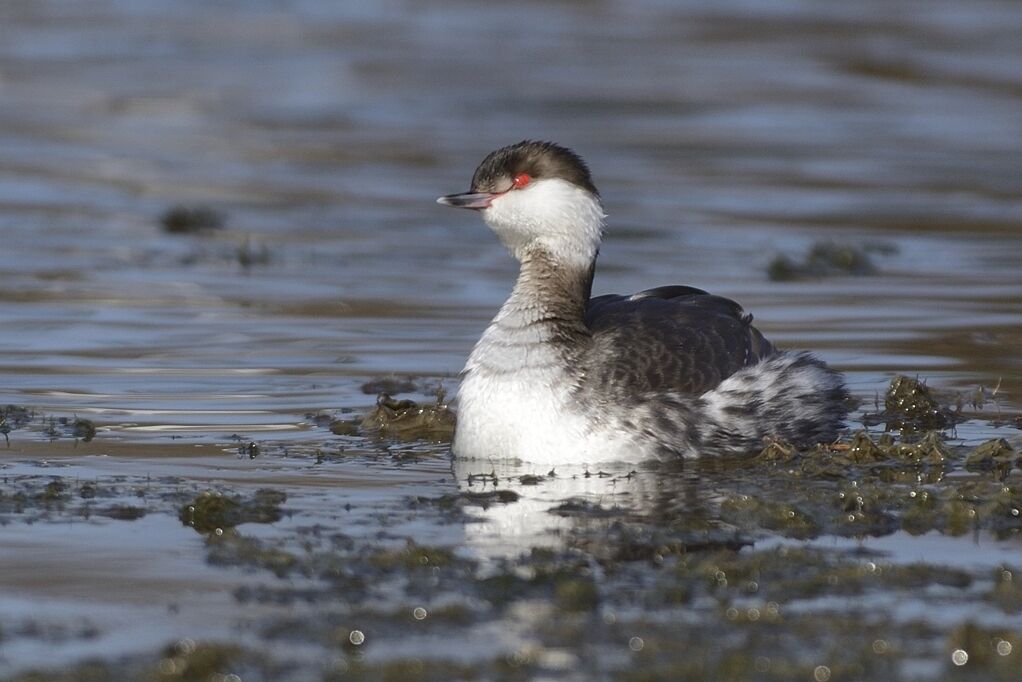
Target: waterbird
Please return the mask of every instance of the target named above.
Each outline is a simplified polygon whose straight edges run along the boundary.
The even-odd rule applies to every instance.
[[[573,151],[555,143],[528,140],[492,151],[476,169],[468,192],[439,197],[439,204],[477,211],[521,266],[510,295],[474,347],[463,370],[457,398],[458,419],[451,451],[459,458],[519,459],[540,464],[577,463],[733,455],[758,451],[772,438],[798,446],[834,441],[845,417],[847,392],[841,375],[807,352],[783,352],[768,341],[738,303],[691,286],[660,286],[627,296],[612,294],[590,297],[606,216],[587,164]]]

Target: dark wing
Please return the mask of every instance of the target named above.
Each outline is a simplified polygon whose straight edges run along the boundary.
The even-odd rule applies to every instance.
[[[703,394],[743,367],[754,364],[777,351],[751,323],[752,319],[736,302],[688,286],[667,286],[640,292],[631,296],[605,295],[590,299],[585,320],[593,335],[591,353],[584,360],[586,378],[606,392],[614,393],[619,389],[627,395],[650,391],[655,392],[672,391],[693,395]]]

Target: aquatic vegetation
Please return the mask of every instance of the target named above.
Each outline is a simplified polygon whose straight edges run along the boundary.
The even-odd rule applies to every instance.
[[[384,393],[379,396],[375,407],[362,417],[361,426],[363,430],[387,438],[394,438],[400,440],[424,440],[444,442],[450,442],[453,437],[455,421],[455,415],[446,402],[443,389],[437,391],[435,403],[428,405],[421,405],[411,400],[396,400]]]
[[[201,206],[179,206],[168,209],[160,218],[160,225],[165,232],[172,234],[193,234],[223,229],[226,222],[223,214],[209,207]]]
[[[779,282],[821,278],[834,276],[861,275],[875,274],[876,268],[866,248],[826,241],[814,243],[803,260],[795,261],[785,255],[778,255],[767,266],[767,275],[770,280]]]
[[[10,446],[9,434],[15,429],[21,428],[28,424],[33,415],[32,411],[25,407],[9,404],[4,406],[0,406],[0,434],[3,434],[6,444]]]
[[[269,571],[282,579],[301,564],[299,558],[291,552],[272,546],[253,538],[243,536],[233,529],[228,529],[219,534],[215,533],[210,534],[207,539],[208,556],[210,563],[217,565],[232,566],[246,566]]]
[[[80,418],[76,416],[70,423],[71,428],[74,438],[80,439],[84,442],[91,442],[96,435],[97,431],[95,424],[91,420]]]
[[[954,423],[950,410],[942,407],[925,384],[917,379],[898,374],[892,380],[884,401],[885,411],[881,414],[888,430],[896,430],[906,434],[929,430],[940,430]]]
[[[1001,680],[1017,680],[1019,672],[1022,667],[1022,633],[1005,628],[991,628],[968,622],[959,626],[951,633],[946,646],[946,657],[945,672],[957,679],[997,682]]]
[[[384,549],[371,554],[368,558],[368,562],[373,566],[380,569],[389,571],[402,569],[407,570],[449,566],[456,560],[451,549],[444,547],[425,547],[409,541],[404,548],[394,550]]]
[[[418,385],[415,380],[407,377],[395,376],[378,377],[363,383],[360,388],[363,393],[369,395],[377,395],[384,393],[391,395],[410,392],[418,390]]]
[[[945,677],[1003,680],[1019,635],[1012,627],[968,629],[968,622],[933,621],[922,616],[935,598],[953,609],[980,601],[1007,618],[1022,613],[1022,595],[1010,566],[975,570],[935,561],[895,561],[870,546],[872,537],[891,543],[921,535],[952,543],[1022,538],[1022,496],[1014,433],[969,449],[945,430],[853,431],[839,441],[801,450],[781,441],[768,442],[757,456],[537,474],[513,464],[466,468],[453,487],[445,461],[421,456],[447,449],[424,441],[406,442],[349,419],[348,437],[305,445],[259,443],[250,462],[251,441],[239,435],[233,465],[256,470],[277,463],[314,469],[317,476],[374,469],[424,471],[435,482],[383,503],[369,494],[340,503],[329,488],[280,490],[220,484],[218,492],[178,489],[179,482],[145,483],[145,505],[124,498],[139,486],[41,476],[0,484],[0,511],[33,519],[127,520],[170,513],[204,535],[204,566],[231,568],[248,579],[230,592],[239,605],[258,605],[257,636],[266,646],[257,653],[237,644],[231,657],[219,660],[212,641],[209,666],[180,653],[141,655],[97,669],[113,680],[166,670],[164,679],[187,679],[185,670],[245,670],[245,679],[395,679],[433,679],[438,672],[465,679],[528,679],[569,669],[584,679],[899,679],[904,666],[923,660]],[[467,540],[489,527],[482,548],[504,545],[503,527],[531,514],[549,543],[490,556]],[[479,655],[452,663],[442,651],[390,655],[389,644],[469,640]],[[948,409],[913,387],[901,405],[906,420]],[[478,632],[527,632],[524,642],[503,650],[487,650]],[[376,407],[392,419],[419,406],[384,396]],[[245,533],[240,524],[278,522],[286,500],[296,522]],[[294,642],[324,655],[297,662],[284,655]]]
[[[964,465],[967,469],[975,471],[993,471],[1001,479],[1006,478],[1014,467],[1022,465],[1022,454],[1016,452],[1006,440],[1002,438],[989,440],[978,446],[967,455]]]
[[[238,244],[235,251],[235,258],[238,264],[243,268],[248,268],[260,265],[266,265],[270,263],[272,259],[272,254],[267,244],[255,242],[250,236],[246,235]]]
[[[178,516],[183,524],[190,526],[200,533],[213,533],[245,523],[274,523],[282,517],[283,513],[279,506],[286,500],[286,495],[279,491],[263,489],[256,492],[250,500],[244,500],[237,496],[229,496],[221,493],[211,492],[203,492],[191,502],[181,507]]]

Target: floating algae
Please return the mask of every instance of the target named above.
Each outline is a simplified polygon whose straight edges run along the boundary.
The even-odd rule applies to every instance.
[[[866,250],[855,246],[827,241],[814,244],[803,261],[797,262],[784,255],[777,256],[768,264],[767,273],[770,281],[793,281],[809,279],[817,279],[832,276],[857,275],[866,275],[875,273],[876,269]]]
[[[12,430],[23,427],[28,424],[32,416],[32,412],[25,407],[9,404],[5,406],[0,406],[0,434],[3,434],[6,444],[10,446],[9,435]]]
[[[171,234],[193,234],[218,230],[223,228],[226,220],[222,214],[208,207],[200,206],[193,207],[181,206],[175,206],[167,211],[161,216],[160,223],[164,231]]]
[[[454,436],[455,416],[445,401],[445,393],[441,388],[437,393],[435,402],[430,405],[422,405],[411,400],[396,400],[386,393],[381,393],[374,408],[364,416],[361,422],[362,429],[383,437],[395,438],[399,440],[428,440],[436,442],[450,442]]]
[[[283,513],[279,506],[286,500],[286,494],[268,489],[257,490],[251,501],[241,501],[236,497],[229,497],[220,493],[206,492],[199,495],[195,500],[181,508],[178,516],[183,524],[193,527],[199,533],[210,533],[220,531],[245,523],[274,523],[282,517]]]
[[[1014,467],[1022,464],[1022,458],[1004,438],[989,440],[978,446],[969,453],[965,460],[965,467],[970,470],[977,471],[992,471],[1002,479],[1006,477]]]
[[[362,384],[360,388],[363,394],[372,395],[379,395],[380,393],[393,394],[410,392],[418,390],[418,384],[412,379],[405,377],[389,376],[391,377],[379,377],[368,381]]]
[[[900,431],[903,435],[930,430],[941,430],[954,424],[950,411],[941,407],[925,384],[916,379],[897,374],[892,380],[884,401],[884,413],[880,416],[886,423],[886,431]]]

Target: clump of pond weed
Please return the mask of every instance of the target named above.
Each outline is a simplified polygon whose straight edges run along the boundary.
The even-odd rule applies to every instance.
[[[259,265],[266,265],[270,263],[272,259],[272,254],[267,244],[254,242],[250,236],[246,235],[238,244],[235,251],[235,259],[240,266],[247,269]]]
[[[86,443],[91,442],[96,435],[97,431],[95,424],[91,420],[80,418],[76,416],[70,422],[71,433],[75,439],[79,439]]]
[[[879,413],[866,415],[863,421],[870,424],[884,422],[886,431],[899,431],[903,436],[933,430],[942,430],[954,425],[955,419],[950,409],[941,406],[927,386],[921,380],[901,375],[894,376],[884,398],[884,410]]]
[[[28,424],[31,419],[33,414],[29,409],[22,406],[18,406],[11,404],[0,406],[0,433],[4,436],[6,445],[10,446],[9,434],[15,429],[21,428]]]
[[[279,520],[283,513],[280,506],[286,499],[286,494],[270,489],[261,489],[249,500],[243,500],[237,496],[229,496],[216,492],[203,492],[191,502],[181,507],[179,517],[183,524],[190,526],[200,533],[210,533],[237,526],[243,523],[273,523]]]
[[[445,391],[438,389],[434,404],[422,405],[411,400],[396,400],[384,393],[379,395],[376,406],[362,418],[361,428],[366,431],[387,438],[394,438],[400,440],[424,440],[444,442],[450,442],[453,437],[455,422],[455,415],[445,400]]]
[[[209,562],[214,565],[239,566],[247,566],[271,571],[278,577],[282,578],[301,565],[299,558],[291,552],[272,546],[257,539],[241,535],[236,530],[230,529],[220,534],[213,533],[208,536],[207,545]]]
[[[209,207],[203,206],[188,206],[178,205],[169,209],[161,216],[160,221],[161,226],[164,231],[171,234],[193,234],[218,230],[222,229],[226,222],[223,214]]]
[[[382,393],[391,395],[410,392],[418,390],[418,385],[415,380],[407,377],[390,376],[388,377],[378,377],[365,382],[361,385],[360,389],[364,394],[371,395],[378,395]]]
[[[949,679],[974,680],[986,682],[1013,681],[1019,679],[1019,672],[1022,668],[1022,632],[1004,628],[980,626],[972,622],[966,622],[952,630],[945,648],[945,672],[949,675]]]
[[[247,679],[284,679],[285,670],[267,660],[263,655],[232,644],[209,642],[199,642],[189,639],[183,639],[164,648],[158,655],[158,661],[153,661],[153,656],[138,656],[116,662],[87,661],[65,669],[40,669],[21,673],[6,679],[10,682],[107,682],[111,680],[145,680],[153,682],[208,682],[212,680]]]
[[[851,245],[826,241],[814,243],[803,260],[799,261],[794,260],[785,255],[778,255],[767,266],[767,276],[772,281],[793,281],[837,276],[856,275],[867,275],[875,273],[876,269],[866,249]]]
[[[992,587],[986,596],[986,600],[1001,610],[1007,613],[1022,613],[1022,573],[1010,567],[1001,565],[994,570]]]
[[[1002,438],[988,440],[975,448],[965,458],[965,468],[974,471],[989,471],[994,472],[996,476],[1002,480],[1006,478],[1014,467],[1022,465],[1022,455],[1016,452],[1006,440]]]
[[[455,562],[456,558],[452,550],[446,547],[429,547],[421,545],[409,540],[404,547],[396,549],[381,549],[375,552],[368,557],[369,564],[376,568],[388,571],[397,570],[410,570],[448,566]]]
[[[725,604],[753,595],[757,600],[782,605],[790,602],[823,597],[858,595],[868,591],[898,590],[911,592],[933,586],[941,586],[963,590],[972,586],[972,577],[962,570],[928,564],[886,564],[874,558],[829,552],[817,549],[781,546],[776,548],[758,551],[722,551],[698,553],[682,557],[660,585],[670,585],[675,580],[687,585],[697,594],[706,594]],[[766,609],[760,614],[764,617],[777,614],[778,609]]]
[[[345,682],[349,680],[359,680],[365,682],[432,682],[436,680],[502,680],[508,682],[525,681],[533,678],[532,666],[516,660],[511,665],[503,659],[471,663],[452,660],[415,658],[378,661],[370,661],[352,657],[325,674],[324,682]]]

